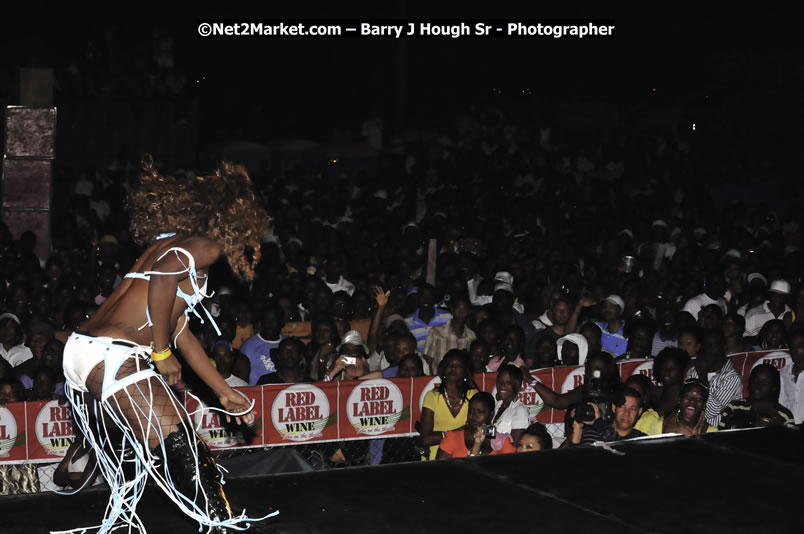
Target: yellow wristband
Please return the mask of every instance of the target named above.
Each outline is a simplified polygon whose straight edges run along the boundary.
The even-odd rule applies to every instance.
[[[156,362],[157,361],[161,361],[171,356],[172,352],[169,346],[161,351],[153,351],[151,355],[152,360]]]

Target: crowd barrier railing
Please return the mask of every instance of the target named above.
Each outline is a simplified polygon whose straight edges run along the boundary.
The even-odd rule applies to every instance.
[[[296,445],[307,443],[395,437],[415,434],[415,423],[419,420],[424,395],[440,382],[438,377],[376,379],[339,382],[305,383],[242,387],[238,389],[255,402],[255,418],[248,431],[227,426],[219,413],[210,410],[191,393],[180,393],[200,435],[213,450]],[[59,461],[65,454],[75,436],[70,407],[66,401],[52,400],[11,403],[0,407],[0,463],[42,463]],[[763,351],[733,354],[728,357],[743,377],[746,397],[750,370],[761,363],[770,363],[780,369],[792,364],[788,351]],[[583,383],[584,371],[582,365],[535,370],[530,373],[556,392],[566,392]],[[564,411],[547,408],[538,394],[530,388],[524,388],[518,396],[528,409],[530,421],[551,424],[564,423]],[[620,360],[618,364],[623,381],[636,372],[652,377],[653,359],[641,360]],[[496,373],[478,373],[474,378],[479,390],[495,393]]]

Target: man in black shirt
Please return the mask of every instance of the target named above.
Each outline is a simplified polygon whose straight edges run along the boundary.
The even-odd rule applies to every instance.
[[[594,411],[594,420],[580,421],[580,413],[576,412],[573,424],[573,430],[571,440],[571,446],[590,445],[598,441],[605,442],[618,441],[646,435],[633,428],[643,411],[641,395],[634,388],[625,388],[620,396],[612,403],[614,416],[611,422],[607,423],[600,418],[600,409],[595,403],[590,403],[585,406],[591,406]]]

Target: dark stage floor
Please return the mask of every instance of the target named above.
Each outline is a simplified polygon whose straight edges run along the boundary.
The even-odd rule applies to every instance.
[[[248,532],[304,533],[491,532],[565,532],[624,533],[637,532],[730,533],[804,533],[801,484],[804,479],[804,440],[800,431],[781,429],[717,433],[695,438],[665,438],[619,444],[612,448],[621,454],[598,448],[553,451],[461,460],[230,478],[226,487],[231,502],[255,516],[273,506],[281,511],[279,518],[252,527]],[[0,497],[0,533],[37,533],[98,524],[109,494],[102,490],[87,490],[76,496],[45,495]],[[147,493],[139,509],[150,534],[197,532],[197,525],[187,522],[159,492]]]

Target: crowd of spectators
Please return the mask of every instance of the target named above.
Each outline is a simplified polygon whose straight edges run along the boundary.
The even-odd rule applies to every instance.
[[[537,391],[548,406],[567,409],[566,446],[672,431],[693,434],[723,428],[804,423],[804,305],[798,213],[775,213],[770,207],[713,199],[694,171],[700,157],[692,140],[657,136],[651,144],[635,134],[591,145],[494,114],[468,113],[446,127],[421,130],[398,138],[379,154],[379,176],[312,173],[299,166],[277,176],[252,176],[273,222],[262,243],[263,257],[253,284],[240,285],[222,262],[214,267],[209,281],[216,294],[207,303],[222,333],[197,320],[190,326],[230,385],[438,375],[442,385],[425,397],[418,440],[406,443],[432,458],[551,448],[543,428],[531,426],[517,395],[522,387]],[[57,398],[63,391],[61,355],[66,337],[110,295],[139,253],[128,235],[124,196],[137,176],[135,165],[129,171],[96,169],[75,181],[67,209],[55,214],[51,255],[35,256],[36,236],[27,231],[18,240],[0,226],[0,355],[0,402]],[[793,362],[779,371],[771,366],[759,366],[751,376],[750,395],[744,400],[742,378],[727,358],[730,353],[754,350],[788,350]],[[585,385],[562,395],[532,380],[526,371],[560,365],[584,365]],[[653,380],[621,383],[615,364],[617,360],[655,358]],[[498,372],[497,399],[477,391],[471,375],[485,371]],[[381,460],[373,446],[355,460],[339,447],[328,451],[326,461],[336,464]],[[496,425],[496,436],[483,430]]]

